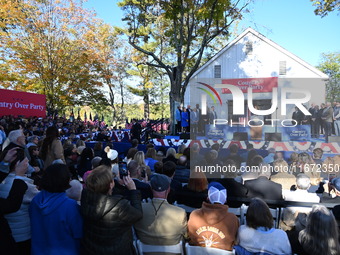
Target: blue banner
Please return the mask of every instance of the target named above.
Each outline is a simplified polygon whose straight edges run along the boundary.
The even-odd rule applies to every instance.
[[[311,132],[310,125],[300,125],[293,127],[275,127],[268,125],[264,125],[262,128],[262,133],[261,140],[264,141],[265,139],[265,133],[281,133],[282,141],[309,141],[311,138]],[[244,132],[248,133],[248,140],[250,140],[250,127],[246,126],[231,126],[225,124],[221,125],[206,125],[206,139],[212,139],[219,140],[217,139],[229,140],[233,140],[233,134],[237,132]]]

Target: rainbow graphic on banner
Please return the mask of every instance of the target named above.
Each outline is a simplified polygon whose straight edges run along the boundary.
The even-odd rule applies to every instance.
[[[214,104],[218,103],[217,102],[216,98],[217,98],[221,106],[222,106],[222,101],[220,96],[216,90],[211,86],[207,84],[202,82],[197,82],[200,84],[208,88],[209,89],[198,87],[196,88],[199,89],[203,91],[209,95],[212,100],[213,100]],[[215,93],[215,97],[214,95]]]

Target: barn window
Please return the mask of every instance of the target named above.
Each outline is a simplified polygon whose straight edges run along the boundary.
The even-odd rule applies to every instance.
[[[221,78],[221,65],[214,65],[214,78]]]
[[[286,61],[279,61],[279,75],[286,75],[286,70],[287,72],[286,67]]]
[[[246,50],[245,51],[246,55],[251,55],[253,51],[253,46],[252,42],[248,41],[247,43],[246,41]]]

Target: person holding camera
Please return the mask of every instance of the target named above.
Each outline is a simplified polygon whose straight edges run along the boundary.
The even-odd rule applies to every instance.
[[[140,190],[141,194],[141,199],[146,199],[146,201],[149,197],[151,199],[153,197],[151,188],[148,182],[148,178],[146,172],[146,170],[139,166],[138,162],[134,160],[131,160],[129,164],[127,166],[127,170],[135,184],[137,190]]]
[[[17,245],[12,235],[11,229],[7,221],[4,216],[6,214],[13,213],[19,210],[21,206],[26,192],[28,188],[28,186],[23,178],[27,170],[28,159],[15,163],[17,156],[17,148],[12,148],[6,153],[2,155],[3,159],[0,163],[0,183],[8,176],[10,170],[10,166],[13,162],[15,168],[14,172],[15,176],[11,186],[7,198],[0,198],[0,240],[1,254],[8,255],[14,255],[18,254],[19,250],[17,249]]]
[[[8,136],[9,142],[9,144],[4,148],[2,156],[0,156],[0,161],[3,160],[3,156],[6,155],[7,151],[8,151],[13,148],[16,148],[17,154],[16,152],[17,159],[21,161],[25,158],[27,158],[30,162],[31,158],[28,149],[26,146],[26,139],[22,129],[18,129],[10,132]],[[41,171],[40,170],[38,166],[34,167],[29,164],[28,163],[28,168],[26,174],[30,177],[32,173]]]
[[[110,168],[106,166],[99,166],[90,173],[86,180],[86,188],[83,190],[81,200],[81,211],[84,221],[84,232],[82,243],[83,250],[81,254],[94,254],[98,255],[105,254],[135,254],[135,250],[133,245],[132,230],[132,225],[142,218],[142,210],[140,192],[136,189],[136,185],[129,175],[122,177],[123,182],[128,191],[128,200],[119,195],[112,195],[112,190],[115,185],[112,172]]]

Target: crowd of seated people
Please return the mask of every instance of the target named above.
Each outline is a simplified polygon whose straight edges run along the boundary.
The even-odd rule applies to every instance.
[[[47,127],[44,137],[25,134],[22,127],[18,126],[7,134],[8,141],[0,157],[0,169],[2,181],[0,185],[0,204],[14,204],[10,209],[1,205],[1,225],[5,227],[0,231],[6,235],[6,254],[43,254],[42,250],[55,249],[58,254],[113,254],[134,254],[132,226],[134,226],[137,238],[146,244],[161,245],[172,245],[183,239],[194,245],[251,253],[264,252],[270,254],[310,254],[311,249],[319,250],[318,254],[339,254],[338,231],[335,219],[339,214],[321,206],[305,210],[303,206],[286,206],[280,224],[280,229],[275,228],[268,206],[265,201],[281,203],[285,201],[340,204],[340,177],[331,169],[339,163],[340,155],[323,158],[321,148],[316,148],[312,156],[305,152],[294,154],[288,159],[283,152],[270,149],[266,152],[249,147],[244,153],[234,142],[226,153],[218,146],[202,151],[198,143],[178,148],[160,149],[149,143],[146,151],[140,150],[135,140],[121,159],[111,143],[97,145],[96,153],[81,140],[60,140],[57,126]],[[247,212],[245,224],[240,226],[238,218],[228,211],[228,207],[239,207],[243,203],[232,198],[238,198],[250,202]],[[195,166],[212,166],[216,165],[228,166],[232,171],[210,174]],[[315,232],[315,224],[324,224],[329,230],[322,238]],[[192,212],[188,213],[178,205],[185,205],[192,208]],[[20,192],[14,195],[11,191],[21,185]],[[321,164],[322,170],[318,171],[311,166]],[[251,240],[250,236],[257,236],[257,240]],[[14,225],[23,222],[19,229]],[[320,244],[313,243],[320,238]]]

